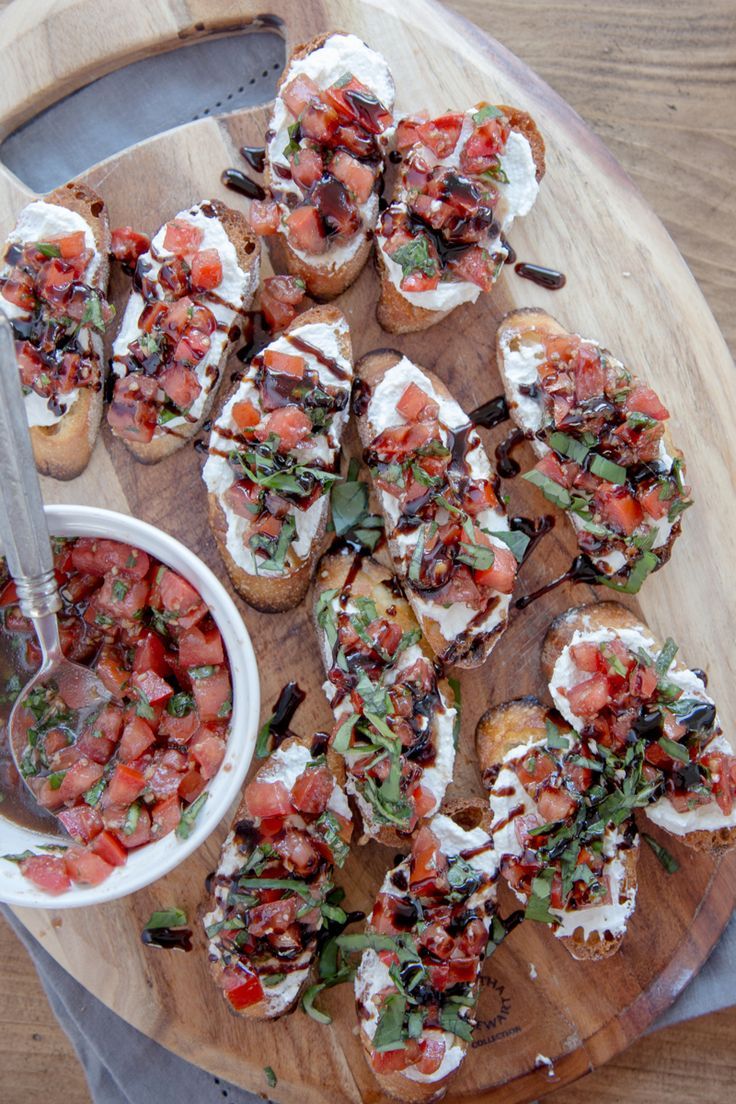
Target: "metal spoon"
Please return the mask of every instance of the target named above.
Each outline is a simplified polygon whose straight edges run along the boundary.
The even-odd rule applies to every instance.
[[[28,789],[36,796],[24,772],[23,757],[28,745],[28,731],[35,718],[23,704],[33,690],[53,683],[59,696],[70,709],[87,711],[109,700],[110,695],[94,672],[65,658],[61,650],[57,614],[62,605],[55,577],[51,547],[28,429],[11,324],[0,309],[0,475],[0,525],[7,564],[16,585],[21,612],[33,621],[42,654],[41,668],[19,694],[10,716],[7,731],[14,762]],[[42,771],[32,777],[37,781],[45,777]]]

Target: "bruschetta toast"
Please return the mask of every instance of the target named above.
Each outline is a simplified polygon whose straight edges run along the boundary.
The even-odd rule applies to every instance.
[[[574,958],[596,960],[617,952],[636,902],[639,839],[628,811],[621,822],[607,780],[585,737],[578,737],[567,722],[531,697],[504,703],[487,711],[477,725],[476,746],[481,775],[490,795],[491,833],[502,873],[525,908],[526,918],[549,924]]]
[[[259,241],[250,231],[245,217],[216,200],[205,200],[176,215],[155,234],[148,251],[138,257],[131,291],[113,348],[114,391],[107,416],[111,428],[139,462],[155,463],[177,450],[197,433],[206,418],[222,380],[227,358],[241,332],[243,314],[249,309],[258,286],[260,263]]]
[[[533,207],[545,169],[544,141],[531,116],[515,108],[482,103],[463,112],[448,113],[432,120],[412,116],[398,122],[397,147],[403,161],[391,204],[380,216],[377,233],[377,255],[381,285],[377,316],[380,326],[394,334],[424,330],[448,316],[460,304],[476,301],[481,292],[490,292],[509,254],[504,237],[516,217],[526,215]]]
[[[324,925],[334,866],[342,866],[348,854],[352,828],[351,808],[323,755],[313,756],[311,749],[295,737],[289,737],[274,751],[246,788],[232,828],[224,842],[217,870],[211,880],[209,910],[203,918],[211,973],[229,1007],[238,1014],[257,1019],[276,1019],[292,1010],[308,980],[317,949],[318,936]],[[332,765],[340,767],[339,757]]]
[[[669,441],[666,424],[669,414],[654,391],[596,342],[565,331],[557,321],[540,309],[514,310],[502,320],[497,333],[497,364],[504,383],[510,415],[527,435],[539,461],[524,477],[538,486],[547,499],[564,510],[575,529],[580,549],[591,559],[602,583],[635,594],[648,574],[664,565],[680,532],[682,512],[691,504],[682,455]]]
[[[213,426],[203,476],[209,492],[209,518],[220,551],[235,587],[248,603],[264,611],[286,610],[298,604],[306,593],[320,555],[326,550],[326,530],[329,512],[329,490],[337,475],[341,439],[348,417],[353,372],[351,343],[347,320],[335,306],[321,306],[304,313],[252,360],[243,379],[238,383]]]
[[[363,830],[362,843],[373,837],[385,845],[401,846],[426,818],[438,810],[452,777],[459,718],[450,684],[437,676],[431,651],[393,575],[377,563],[359,556],[332,554],[322,559],[315,582],[314,617],[327,677],[324,687],[336,720],[329,747],[344,758],[347,776],[346,789],[360,812]]]
[[[23,209],[4,249],[0,278],[0,309],[7,315],[13,327],[33,451],[38,471],[66,481],[79,475],[89,462],[100,424],[103,406],[104,366],[102,335],[114,312],[106,300],[109,270],[110,229],[104,201],[86,185],[74,183],[59,188],[43,199],[34,201]]]
[[[483,663],[506,625],[519,560],[528,542],[523,534],[511,531],[504,507],[497,495],[497,481],[478,433],[442,381],[397,352],[386,349],[363,357],[356,368],[364,388],[358,426],[364,452],[385,519],[386,533],[393,562],[428,643],[442,663],[470,668]]]
[[[470,1048],[482,965],[495,912],[498,861],[488,831],[488,817],[479,804],[466,803],[435,815],[417,834],[410,854],[387,873],[363,934],[337,937],[342,947],[364,951],[355,976],[355,992],[361,1041],[370,1067],[383,1091],[400,1100],[414,1104],[442,1098]]]
[[[272,199],[251,203],[251,224],[258,234],[279,234],[283,241],[289,273],[302,278],[310,295],[323,301],[341,294],[358,276],[369,256],[378,209],[379,182],[383,172],[385,155],[393,134],[394,83],[386,61],[353,34],[327,33],[295,49],[280,81],[267,135],[265,180]]]
[[[669,638],[661,645],[642,621],[618,602],[605,602],[573,608],[554,620],[546,635],[542,656],[543,671],[558,711],[589,741],[594,741],[606,760],[635,780],[630,792],[653,822],[694,849],[716,853],[736,845],[736,755],[720,724],[714,701],[707,695],[703,674],[676,661],[677,645]]]

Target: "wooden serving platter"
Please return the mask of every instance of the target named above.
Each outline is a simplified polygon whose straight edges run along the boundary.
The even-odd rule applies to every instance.
[[[501,46],[431,0],[298,0],[269,0],[268,11],[282,19],[288,48],[328,29],[352,30],[386,55],[397,79],[398,109],[462,107],[480,99],[517,105],[533,113],[547,141],[548,169],[535,210],[511,235],[519,258],[561,268],[569,278],[563,291],[546,292],[506,272],[493,293],[426,333],[399,338],[382,333],[374,318],[378,282],[371,264],[340,302],[351,322],[355,355],[392,345],[440,375],[468,410],[501,391],[492,348],[496,323],[512,307],[541,305],[570,328],[601,340],[656,386],[672,413],[673,436],[687,455],[695,501],[669,567],[647,581],[638,607],[654,630],[679,639],[685,659],[708,670],[727,733],[736,718],[736,674],[731,647],[736,601],[732,580],[734,460],[728,449],[733,364],[705,301],[669,236],[610,155],[569,107]],[[602,963],[575,963],[546,929],[531,922],[518,927],[485,967],[476,1040],[448,1101],[529,1101],[599,1065],[633,1041],[674,998],[707,958],[736,902],[736,854],[717,860],[666,841],[682,868],[668,877],[647,847],[642,852],[638,906],[620,954]],[[130,898],[86,911],[17,913],[53,956],[92,992],[141,1031],[219,1076],[288,1104],[322,1101],[379,1104],[384,1100],[359,1051],[350,986],[330,992],[325,1002],[335,1020],[327,1029],[299,1014],[274,1024],[251,1024],[230,1016],[210,981],[201,947],[189,955],[153,951],[140,944],[139,932],[153,909],[176,903],[194,918],[226,828],[225,821],[206,846],[170,876]],[[239,30],[261,14],[257,0],[126,0],[40,0],[32,6],[14,6],[0,18],[4,81],[0,87],[0,138],[61,96],[126,62],[205,36]],[[82,174],[105,197],[113,225],[128,223],[148,232],[193,200],[212,195],[240,204],[218,181],[221,169],[236,162],[240,144],[260,144],[269,110],[261,108],[193,122],[133,147]],[[208,529],[199,455],[191,446],[155,467],[142,467],[103,429],[90,468],[71,484],[43,480],[48,502],[91,503],[133,513],[181,538],[227,580]],[[567,585],[518,613],[485,667],[462,674],[463,724],[453,795],[481,791],[472,751],[475,722],[489,704],[544,689],[539,670],[540,640],[551,617],[569,605],[609,594]],[[274,617],[241,607],[259,657],[265,713],[289,678],[309,692],[293,727],[307,733],[329,725],[330,715],[320,690],[322,672],[306,606]],[[572,533],[561,518],[522,569],[519,593],[527,593],[566,569],[575,550]],[[351,908],[368,908],[392,852],[373,844],[353,854],[342,876]],[[0,238],[30,195],[0,164]],[[513,514],[550,512],[537,490],[516,479],[505,484]],[[269,1091],[262,1068],[271,1065],[279,1083]],[[113,288],[119,307],[127,287],[118,275]],[[494,446],[506,432],[500,426],[485,438]],[[539,1054],[552,1059],[552,1068],[535,1065]],[[502,889],[502,913],[514,906]]]

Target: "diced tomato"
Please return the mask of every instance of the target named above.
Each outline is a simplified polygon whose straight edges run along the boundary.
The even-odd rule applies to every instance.
[[[661,486],[656,484],[648,490],[640,492],[637,497],[640,505],[646,514],[655,519],[659,519],[667,515],[671,504],[669,500],[660,496]]]
[[[321,218],[316,208],[310,204],[304,204],[294,209],[288,216],[286,220],[286,231],[293,248],[311,255],[318,255],[324,253],[328,245]]]
[[[225,745],[224,740],[204,727],[191,746],[191,754],[199,765],[203,777],[207,780],[214,777],[222,763],[225,753]]]
[[[571,655],[576,665],[579,669],[588,673],[605,672],[606,666],[598,644],[589,642],[584,642],[571,645],[570,650]]]
[[[116,829],[114,834],[119,842],[129,851],[147,844],[152,839],[151,830],[151,817],[146,807],[141,805],[139,811],[137,821],[132,831],[126,833],[123,828]]]
[[[427,788],[420,785],[413,790],[411,797],[414,813],[418,820],[432,813],[437,808],[437,800],[434,794]]]
[[[412,849],[410,883],[413,886],[435,879],[443,872],[447,865],[447,861],[440,849],[437,839],[429,827],[425,825],[420,830],[415,839]]]
[[[307,147],[300,150],[289,158],[292,178],[299,186],[305,192],[322,177],[324,170],[324,165],[321,155],[317,150]]]
[[[192,687],[196,705],[201,719],[205,722],[227,716],[231,710],[231,686],[229,673],[226,667],[216,668],[211,675],[194,679]]]
[[[96,886],[105,880],[113,871],[113,866],[108,863],[98,854],[78,848],[71,848],[64,854],[64,865],[67,873],[73,882],[91,886]]]
[[[155,804],[152,810],[152,838],[159,839],[175,830],[181,819],[181,810],[178,797],[174,794]]]
[[[658,682],[658,677],[656,671],[653,667],[648,667],[636,666],[631,674],[630,681],[630,687],[631,693],[645,700],[652,697],[657,688]]]
[[[420,141],[433,152],[436,157],[443,159],[449,156],[456,147],[463,124],[464,118],[463,114],[448,114],[423,123],[416,128],[416,133]]]
[[[512,551],[508,548],[493,544],[493,550],[494,558],[491,567],[481,571],[473,571],[473,578],[478,585],[490,588],[501,593],[508,594],[512,592],[518,568],[518,563]]]
[[[669,418],[669,413],[659,399],[655,391],[649,387],[639,385],[634,387],[627,397],[624,405],[626,410],[640,412],[660,422]]]
[[[592,344],[582,343],[579,348],[574,368],[576,401],[580,403],[603,394],[606,380],[606,373],[599,349]]]
[[[320,93],[318,86],[310,77],[304,74],[299,74],[284,88],[280,90],[280,97],[294,117],[298,117],[306,106],[313,101],[319,99]]]
[[[283,817],[293,811],[290,795],[284,783],[278,780],[271,782],[261,781],[256,778],[245,788],[244,797],[250,816],[260,818]]]
[[[95,595],[92,603],[93,611],[100,610],[111,615],[115,619],[131,620],[136,618],[146,605],[150,588],[147,581],[110,573],[106,575],[100,588]]]
[[[179,639],[179,656],[181,663],[187,666],[216,665],[223,664],[225,659],[221,635],[215,625],[203,628],[195,626],[184,632]]]
[[[289,828],[283,837],[275,841],[273,846],[288,870],[297,874],[301,877],[306,877],[313,874],[320,862],[320,852],[303,831]]]
[[[326,807],[332,793],[334,785],[334,780],[329,770],[325,767],[308,767],[295,781],[291,789],[291,800],[294,807],[301,812],[314,815],[320,814]]]
[[[132,270],[136,264],[138,257],[150,249],[150,239],[145,235],[137,232],[129,226],[124,226],[113,229],[111,237],[111,253],[114,259]]]
[[[112,646],[105,645],[101,650],[95,666],[95,671],[105,687],[116,697],[121,697],[128,685],[130,677],[130,672],[124,666],[117,650]]]
[[[419,134],[419,130],[426,122],[426,115],[410,115],[400,119],[397,125],[396,136],[396,146],[398,151],[403,153],[408,150],[420,140]]]
[[[410,422],[435,422],[439,411],[439,404],[412,381],[405,390],[396,404],[396,408],[403,418]]]
[[[419,292],[433,290],[439,285],[439,273],[427,274],[420,271],[416,271],[408,274],[403,277],[400,283],[401,288],[406,291],[413,292]]]
[[[488,118],[478,126],[468,138],[463,147],[460,154],[460,165],[466,172],[475,173],[481,173],[494,167],[497,163],[498,156],[503,150],[508,139],[510,131],[508,124],[503,116]]]
[[[263,358],[265,366],[270,370],[276,373],[288,375],[297,378],[302,378],[306,367],[306,362],[302,356],[285,354],[269,348],[264,351]]]
[[[43,265],[36,279],[36,286],[40,291],[43,298],[52,303],[59,305],[66,303],[71,293],[72,285],[75,281],[77,275],[71,265],[66,262],[56,259],[52,259]]]
[[[196,252],[191,261],[191,273],[190,277],[192,286],[198,290],[203,291],[213,290],[221,284],[223,273],[222,264],[218,250],[210,248]]]
[[[111,804],[129,805],[139,797],[146,787],[146,778],[140,771],[126,764],[120,763],[116,766],[108,785],[107,796]]]
[[[372,193],[375,182],[374,172],[369,165],[362,163],[343,150],[339,150],[334,156],[330,164],[330,172],[348,188],[354,195],[359,204],[365,204]]]
[[[127,850],[111,832],[104,828],[93,840],[91,845],[92,851],[112,867],[124,865],[127,859]]]
[[[0,592],[0,608],[4,608],[8,606],[17,604],[18,600],[17,587],[15,581],[11,579],[4,586]]]
[[[262,416],[250,400],[243,400],[234,404],[231,411],[232,416],[237,425],[240,430],[249,430],[258,425]]]
[[[125,726],[118,750],[119,760],[124,763],[129,763],[136,759],[155,742],[155,735],[150,725],[141,717],[133,716]]]
[[[372,1067],[376,1073],[383,1075],[399,1072],[405,1070],[409,1064],[409,1058],[406,1049],[400,1049],[381,1051],[371,1051],[370,1055]]]
[[[18,268],[13,268],[3,284],[1,293],[4,298],[28,314],[34,310],[36,302],[33,281],[31,277]]]
[[[371,448],[383,459],[401,459],[425,445],[432,435],[432,429],[425,422],[413,425],[406,425],[393,427],[383,430],[373,442]]]
[[[178,791],[179,795],[184,802],[191,803],[195,801],[205,789],[206,781],[197,769],[192,768],[182,777]]]
[[[256,937],[285,931],[295,920],[298,904],[296,896],[291,897],[252,907],[249,911],[248,922],[248,929],[250,934]]]
[[[86,758],[81,758],[67,770],[57,792],[58,802],[64,804],[73,802],[94,785],[102,777],[103,769],[101,765]]]
[[[158,389],[157,381],[135,375],[116,380],[112,401],[107,412],[108,423],[115,434],[125,440],[129,440],[139,443],[148,443],[152,440],[157,424],[158,406],[153,399]]]
[[[64,859],[60,857],[35,855],[25,859],[19,864],[21,873],[38,887],[51,895],[58,895],[68,890],[72,884],[67,872]]]
[[[577,806],[572,796],[563,789],[552,787],[544,787],[537,799],[537,806],[543,823],[565,820],[575,812]]]
[[[539,783],[554,773],[556,768],[554,761],[550,755],[541,749],[530,749],[529,753],[515,765],[515,770],[522,784],[526,786],[532,783]]]
[[[603,483],[595,493],[594,500],[596,509],[601,515],[606,523],[616,530],[630,536],[641,522],[643,517],[642,509],[638,502],[628,492],[624,487]]]
[[[158,675],[163,677],[170,674],[170,668],[166,658],[166,652],[162,640],[156,632],[150,631],[140,638],[136,645],[133,664],[133,672],[151,671]]]
[[[464,928],[459,938],[460,948],[466,956],[480,956],[485,949],[488,941],[488,934],[485,926],[481,918],[475,917],[468,922]]]
[[[183,410],[188,410],[201,391],[201,385],[194,370],[185,364],[178,362],[180,356],[185,356],[189,350],[188,345],[185,349],[186,342],[180,340],[176,349],[177,362],[167,366],[161,374],[160,379],[160,385],[174,405]]]
[[[296,406],[289,405],[277,409],[269,414],[264,424],[255,431],[258,438],[265,441],[272,433],[279,438],[278,450],[284,452],[289,451],[308,438],[312,432],[312,423],[308,415]]]
[[[174,692],[169,682],[162,678],[153,671],[149,671],[134,673],[131,679],[131,688],[139,692],[139,696],[145,702],[154,706],[167,702]]]
[[[103,822],[98,810],[85,804],[69,809],[62,810],[57,816],[70,836],[80,843],[86,844],[103,830]]]
[[[420,1073],[428,1077],[440,1070],[445,1054],[446,1046],[442,1032],[427,1032],[420,1042],[421,1057],[414,1067]]]
[[[610,700],[610,690],[608,680],[603,674],[595,674],[590,678],[570,688],[567,695],[571,711],[578,717],[593,717],[607,705]]]
[[[331,140],[335,135],[340,125],[340,120],[336,111],[329,104],[321,101],[311,101],[302,111],[299,122],[301,136],[322,145],[330,144]]]
[[[272,201],[253,200],[250,205],[248,217],[251,228],[256,235],[263,236],[270,236],[278,233],[280,222],[280,211],[277,203]]]
[[[151,333],[162,325],[163,321],[169,310],[169,304],[164,300],[153,299],[148,302],[139,316],[138,321],[139,328],[145,333]]]
[[[147,575],[150,567],[150,559],[145,552],[125,543],[101,538],[81,538],[76,539],[71,553],[72,565],[80,573],[95,575],[104,575],[112,569],[116,568],[128,575],[141,579]]]
[[[246,978],[241,983],[227,989],[226,994],[227,1000],[236,1011],[241,1011],[257,1003],[263,999],[264,993],[258,976],[254,973],[249,973],[241,969],[239,976]]]
[[[158,584],[159,593],[165,610],[175,615],[179,626],[183,628],[188,628],[199,622],[208,609],[193,586],[182,577],[170,569],[166,568]]]
[[[193,224],[182,219],[174,219],[167,223],[165,233],[163,245],[165,250],[180,256],[191,254],[198,250],[204,236],[203,230]]]

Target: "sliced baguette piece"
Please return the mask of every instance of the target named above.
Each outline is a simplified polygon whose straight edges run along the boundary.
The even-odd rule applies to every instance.
[[[712,792],[713,781],[727,786],[730,772],[730,795],[736,793],[736,757],[730,741],[723,732],[713,699],[707,693],[700,673],[674,659],[663,674],[657,672],[659,680],[674,684],[683,690],[682,698],[702,703],[709,722],[702,730],[708,742],[697,750],[694,761],[707,767],[705,786],[711,789],[711,799],[697,805],[698,797],[692,794],[689,808],[677,762],[665,754],[653,760],[661,771],[665,792],[658,787],[655,798],[644,810],[653,822],[691,848],[715,854],[736,846],[736,807],[726,811],[729,801],[725,797],[720,804]],[[567,689],[592,677],[577,666],[570,647],[588,642],[598,645],[619,640],[630,656],[647,655],[650,665],[656,663],[664,647],[642,620],[621,604],[609,601],[572,608],[555,619],[547,630],[542,651],[542,669],[557,707],[577,729],[596,723],[594,718],[576,716],[564,693]],[[664,734],[670,733],[678,742],[686,739],[687,731],[670,729],[671,718],[665,722]],[[669,796],[677,780],[681,796],[676,806]],[[647,703],[647,711],[656,710],[656,690],[655,696],[640,700]],[[650,743],[656,744],[660,729],[651,732]]]
[[[505,105],[493,106],[481,103],[463,112],[441,116],[436,122],[441,125],[447,119],[463,120],[454,148],[440,160],[434,148],[426,144],[413,124],[409,131],[415,140],[404,152],[404,161],[397,180],[391,205],[378,222],[376,256],[380,279],[380,296],[376,317],[383,328],[392,333],[407,333],[427,329],[449,316],[460,304],[476,302],[482,290],[489,290],[501,271],[508,254],[502,235],[509,230],[516,216],[527,214],[535,201],[539,184],[545,172],[545,148],[542,136],[531,116],[516,108]],[[458,257],[456,241],[453,256],[466,265],[472,249],[482,248],[493,262],[496,271],[485,271],[480,283],[462,277],[442,260],[442,251],[453,238],[435,221],[442,218],[442,207],[438,212],[436,203],[428,212],[432,225],[425,220],[419,236],[416,203],[417,191],[421,201],[438,196],[434,181],[444,168],[455,170],[453,179],[466,182],[463,192],[463,227],[467,218],[467,195],[471,188],[478,197],[482,212],[490,206],[481,199],[490,189],[497,194],[492,203],[495,218],[489,222],[479,242]],[[510,129],[509,139],[499,157],[500,169],[509,179],[491,181],[488,176],[467,170],[459,158],[476,127],[474,118],[483,112],[503,114]],[[387,244],[397,225],[402,236],[410,233],[414,242],[424,237],[430,244],[424,275],[443,275],[437,288],[408,290],[401,287],[402,280],[412,271],[409,267],[396,262]],[[429,193],[406,176],[417,177],[417,170],[431,182]],[[444,198],[452,207],[452,185]],[[454,214],[447,210],[447,218],[458,222],[457,208]],[[409,204],[412,204],[413,222],[407,223]]]
[[[538,308],[525,308],[508,313],[498,326],[496,341],[497,366],[504,386],[511,417],[526,434],[541,464],[556,464],[555,456],[567,463],[566,455],[551,452],[550,434],[559,430],[555,443],[573,440],[572,449],[580,448],[579,437],[591,423],[575,421],[572,428],[564,419],[565,406],[557,408],[553,423],[552,406],[546,404],[540,371],[547,359],[546,344],[560,338],[564,348],[568,340],[582,343],[587,356],[595,355],[608,374],[605,399],[613,415],[603,425],[606,458],[619,460],[635,474],[636,484],[630,478],[622,489],[606,481],[601,471],[598,486],[615,497],[625,489],[632,502],[626,501],[627,511],[602,513],[599,503],[591,501],[587,520],[566,507],[562,499],[590,500],[594,489],[576,482],[569,490],[552,481],[549,500],[562,506],[577,535],[579,546],[602,576],[611,576],[611,587],[635,594],[648,573],[666,564],[681,528],[680,513],[691,502],[683,482],[684,468],[681,452],[672,444],[666,419],[655,462],[663,465],[659,480],[654,472],[650,478],[642,477],[634,462],[634,453],[609,433],[641,406],[658,412],[657,426],[668,416],[654,392],[599,343],[570,333],[550,315]],[[640,501],[650,489],[649,508],[664,515],[657,519],[641,507]],[[654,548],[644,551],[636,544],[654,531]],[[520,387],[537,389],[536,397],[522,392]],[[582,413],[589,411],[596,405],[587,400]],[[599,382],[593,384],[593,390],[603,397]],[[581,409],[573,402],[568,415]],[[580,478],[590,479],[590,471],[584,471]],[[652,432],[647,427],[636,431],[642,434]],[[535,469],[533,481],[541,474]]]
[[[530,829],[558,820],[562,828],[574,823],[586,790],[597,783],[597,775],[574,764],[577,757],[589,758],[591,753],[566,722],[543,706],[534,696],[503,703],[486,711],[476,729],[476,749],[483,782],[489,792],[492,836],[502,871],[519,900],[526,906],[532,896],[532,878],[553,871],[557,883],[562,869],[560,860],[549,860],[537,850],[549,838],[529,836]],[[594,857],[581,865],[581,877],[594,875],[600,886],[609,886],[609,902],[597,905],[593,890],[585,889],[579,878],[576,885],[589,900],[578,908],[548,905],[554,932],[575,960],[596,960],[610,956],[619,949],[636,902],[638,841],[632,819],[617,827],[610,821],[596,837],[602,847],[600,868]],[[592,824],[599,815],[593,807],[587,821]],[[543,915],[546,910],[544,900],[536,896]],[[567,844],[569,848],[581,847],[579,842]],[[523,772],[525,786],[516,770]],[[566,748],[554,746],[566,742]]]
[[[518,566],[515,556],[501,537],[480,534],[479,528],[512,537],[504,507],[496,495],[496,478],[477,430],[471,427],[467,416],[440,379],[396,351],[387,349],[366,354],[355,367],[369,400],[358,420],[359,432],[384,517],[389,548],[396,572],[429,644],[442,664],[473,668],[484,662],[506,626],[513,586]],[[435,441],[452,452],[453,440],[463,453],[449,481],[444,473],[436,488],[446,499],[449,494],[458,512],[453,514],[429,501],[424,509],[425,519],[415,529],[400,530],[404,500],[381,488],[377,481],[386,465],[377,461],[388,454],[376,449],[376,439],[387,429],[412,425],[396,407],[411,384],[439,407],[436,420],[425,422],[432,434],[417,450],[405,453],[403,479],[407,479],[411,461],[416,460]],[[465,580],[474,604],[455,600],[449,590],[421,593],[415,576],[419,562],[414,559],[419,543],[425,551],[431,545],[435,519],[442,526],[453,518],[459,525],[476,523],[475,539],[488,546],[493,555],[492,571],[484,571],[485,583],[475,585],[479,574],[463,563],[452,569],[450,587]],[[473,488],[486,498],[483,510],[472,519],[463,507],[466,496]],[[456,540],[448,545],[451,554],[462,546]]]
[[[274,1020],[294,1010],[311,976],[317,950],[318,935],[325,920],[319,915],[293,920],[290,928],[297,927],[302,946],[295,958],[291,946],[281,959],[266,939],[267,911],[256,886],[247,887],[259,902],[254,906],[244,903],[228,904],[228,896],[240,877],[269,878],[269,862],[284,862],[290,879],[308,885],[315,901],[323,901],[331,890],[334,865],[342,866],[349,850],[352,816],[342,789],[344,774],[340,757],[313,760],[309,744],[296,737],[289,737],[273,752],[246,787],[223,847],[201,920],[208,940],[208,965],[230,1011],[251,1019]],[[274,835],[271,816],[267,838],[259,831],[262,818],[253,808],[266,808],[270,800],[283,818],[282,829]],[[306,771],[313,775],[310,788],[298,797],[292,792],[295,781]],[[238,932],[248,932],[256,944],[248,950],[233,943]],[[334,863],[313,846],[314,840],[334,851]],[[269,798],[266,786],[281,782],[284,788],[276,798]],[[302,903],[302,896],[285,889],[280,900],[295,902]],[[269,975],[285,972],[285,979],[269,987],[264,981]],[[267,844],[273,849],[271,861],[262,851],[258,862],[257,850]],[[243,926],[217,929],[221,923],[235,921]],[[284,795],[291,795],[291,811],[285,814]],[[305,865],[314,866],[310,874],[303,873]],[[331,833],[339,833],[338,842]]]
[[[452,777],[455,753],[455,738],[459,717],[452,688],[446,679],[437,677],[432,653],[394,576],[373,560],[354,555],[329,554],[321,560],[315,581],[313,603],[315,628],[327,676],[324,688],[336,718],[330,746],[345,744],[346,788],[360,814],[363,829],[360,844],[373,838],[396,849],[405,848],[410,838],[439,807]],[[405,748],[421,746],[429,726],[436,759],[432,762],[413,760],[415,771],[410,775],[404,772],[398,784],[399,799],[384,802],[374,796],[377,783],[382,782],[380,769],[368,782],[351,772],[350,759],[366,758],[353,750],[358,744],[368,744],[369,737],[339,730],[357,710],[356,697],[363,703],[357,724],[373,741],[387,746],[386,734],[367,721],[365,712],[376,716],[382,729],[394,725],[410,741]],[[393,700],[380,691],[394,691],[410,709],[403,725]],[[380,654],[365,641],[378,638],[387,644]],[[397,760],[404,767],[410,762],[402,751]],[[371,710],[365,704],[365,696],[371,693]],[[416,707],[421,700],[421,714]]]
[[[243,214],[214,199],[204,200],[180,212],[161,227],[151,244],[151,250],[139,258],[134,282],[113,348],[112,370],[116,377],[114,395],[107,414],[110,427],[137,460],[148,464],[157,463],[183,446],[199,432],[211,409],[223,379],[227,360],[241,334],[242,316],[250,309],[258,287],[260,268],[260,245]],[[129,346],[144,337],[143,358],[149,346],[155,351],[162,343],[161,320],[145,335],[138,322],[147,303],[164,298],[172,309],[188,295],[195,315],[199,306],[205,307],[217,320],[217,329],[207,335],[210,343],[200,360],[187,360],[184,367],[189,382],[172,391],[187,403],[179,407],[163,387],[165,374],[174,368],[173,353],[182,331],[178,323],[173,330],[173,339],[163,341],[163,347],[171,349],[171,357],[157,367],[153,377],[141,372],[142,363],[131,356]],[[164,265],[177,261],[177,256],[164,246],[167,229],[174,222],[192,224],[204,234],[195,251],[218,250],[222,267],[222,280],[212,291],[199,291],[191,286],[173,299],[171,291],[161,285],[158,275]],[[159,383],[158,391],[142,402],[134,397],[151,377]],[[150,287],[150,298],[145,299],[137,287]],[[197,383],[201,389],[193,399],[187,397]],[[184,254],[187,265],[194,254]],[[172,417],[162,423],[161,416]],[[155,424],[151,436],[151,419]],[[165,315],[162,324],[168,325]]]
[[[47,425],[36,424],[30,425],[30,435],[37,468],[40,473],[61,480],[73,479],[85,469],[92,454],[102,416],[105,369],[102,335],[90,326],[84,326],[82,332],[88,335],[90,352],[96,368],[94,385],[77,388],[76,399],[61,416]],[[101,197],[84,183],[69,183],[58,188],[47,196],[28,205],[20,215],[21,227],[12,231],[7,243],[33,240],[22,229],[23,225],[43,227],[44,238],[86,230],[93,238],[95,254],[81,278],[104,298],[108,294],[110,231],[107,210]],[[10,303],[0,294],[0,308],[12,319],[26,317],[23,312]],[[65,209],[57,226],[53,212],[46,210],[50,207]],[[44,403],[38,395],[36,405]]]
[[[228,459],[230,452],[250,448],[252,437],[239,427],[236,419],[238,403],[249,402],[255,409],[263,426],[270,415],[265,411],[262,379],[305,387],[295,378],[273,373],[266,363],[274,353],[302,359],[313,379],[313,387],[330,387],[341,404],[332,417],[328,433],[315,432],[287,453],[302,465],[313,466],[317,460],[328,473],[336,470],[343,433],[347,424],[353,372],[351,339],[347,319],[337,307],[329,305],[314,308],[300,315],[251,362],[243,379],[236,384],[213,426],[209,444],[210,453],[202,474],[208,489],[208,511],[211,528],[234,586],[251,606],[269,613],[294,608],[305,596],[320,556],[326,551],[332,537],[326,532],[329,518],[329,482],[305,512],[291,502],[287,517],[294,517],[296,539],[287,550],[282,570],[266,569],[263,561],[246,547],[252,529],[251,516],[255,522],[268,515],[266,505],[262,515],[239,516],[226,501],[226,495],[242,475]],[[302,417],[304,397],[295,401]],[[305,350],[300,343],[305,341],[312,351]],[[283,509],[283,497],[277,507]]]
[[[381,1015],[391,997],[399,994],[387,965],[376,951],[402,945],[402,934],[412,938],[420,950],[413,957],[425,978],[415,991],[426,993],[442,1010],[445,990],[440,984],[469,1000],[460,1013],[471,1028],[479,993],[480,975],[495,910],[498,864],[489,835],[488,810],[477,800],[454,802],[427,823],[416,838],[411,853],[387,873],[366,926],[364,941],[367,945],[356,972],[355,989],[360,1037],[367,1061],[382,1091],[401,1101],[419,1104],[442,1099],[470,1049],[470,1042],[454,1032],[437,1027],[423,1027],[418,1039],[401,1038],[403,1049],[375,1052],[373,1042]],[[464,955],[476,961],[473,980],[454,981],[451,972],[443,979],[444,965],[428,953],[422,937],[425,930],[442,937],[454,918],[463,915],[463,934],[454,936],[455,949],[447,964],[450,972],[454,955]],[[461,888],[452,891],[447,876],[448,867],[455,864],[459,856],[471,867]],[[394,926],[392,916],[395,901],[401,902],[402,920]],[[418,922],[407,930],[406,918],[413,910]],[[359,935],[351,940],[356,947],[361,943]],[[429,888],[441,890],[439,894],[428,893]],[[440,873],[432,875],[432,862]]]
[[[309,78],[321,93],[350,74],[358,79],[392,116],[395,90],[392,76],[385,60],[354,35],[336,31],[320,35],[294,49],[280,80],[266,139],[265,183],[279,210],[279,235],[283,244],[288,272],[303,279],[309,295],[319,300],[330,300],[341,294],[353,283],[363,269],[372,249],[372,235],[378,211],[378,183],[383,173],[385,156],[394,130],[392,117],[386,120],[383,130],[376,134],[359,127],[360,144],[369,146],[344,177],[345,190],[330,169],[332,152],[343,165],[351,144],[335,136],[324,143],[310,139],[299,129],[292,135],[288,130],[309,115],[308,106],[297,115],[291,111],[283,95],[300,78]],[[301,247],[302,235],[287,222],[294,210],[306,206],[321,208],[315,223],[327,231],[325,236],[315,238],[323,252],[309,252]],[[289,155],[283,151],[295,141],[312,157],[317,149],[323,161],[323,170],[303,188],[293,178]],[[355,233],[335,237],[336,224],[328,212],[330,201],[338,207],[346,199],[359,220]],[[375,181],[363,185],[369,193],[358,196],[350,185],[355,182],[349,174],[350,170],[361,176],[366,165],[373,170]],[[326,124],[333,116],[330,107],[325,116]]]

